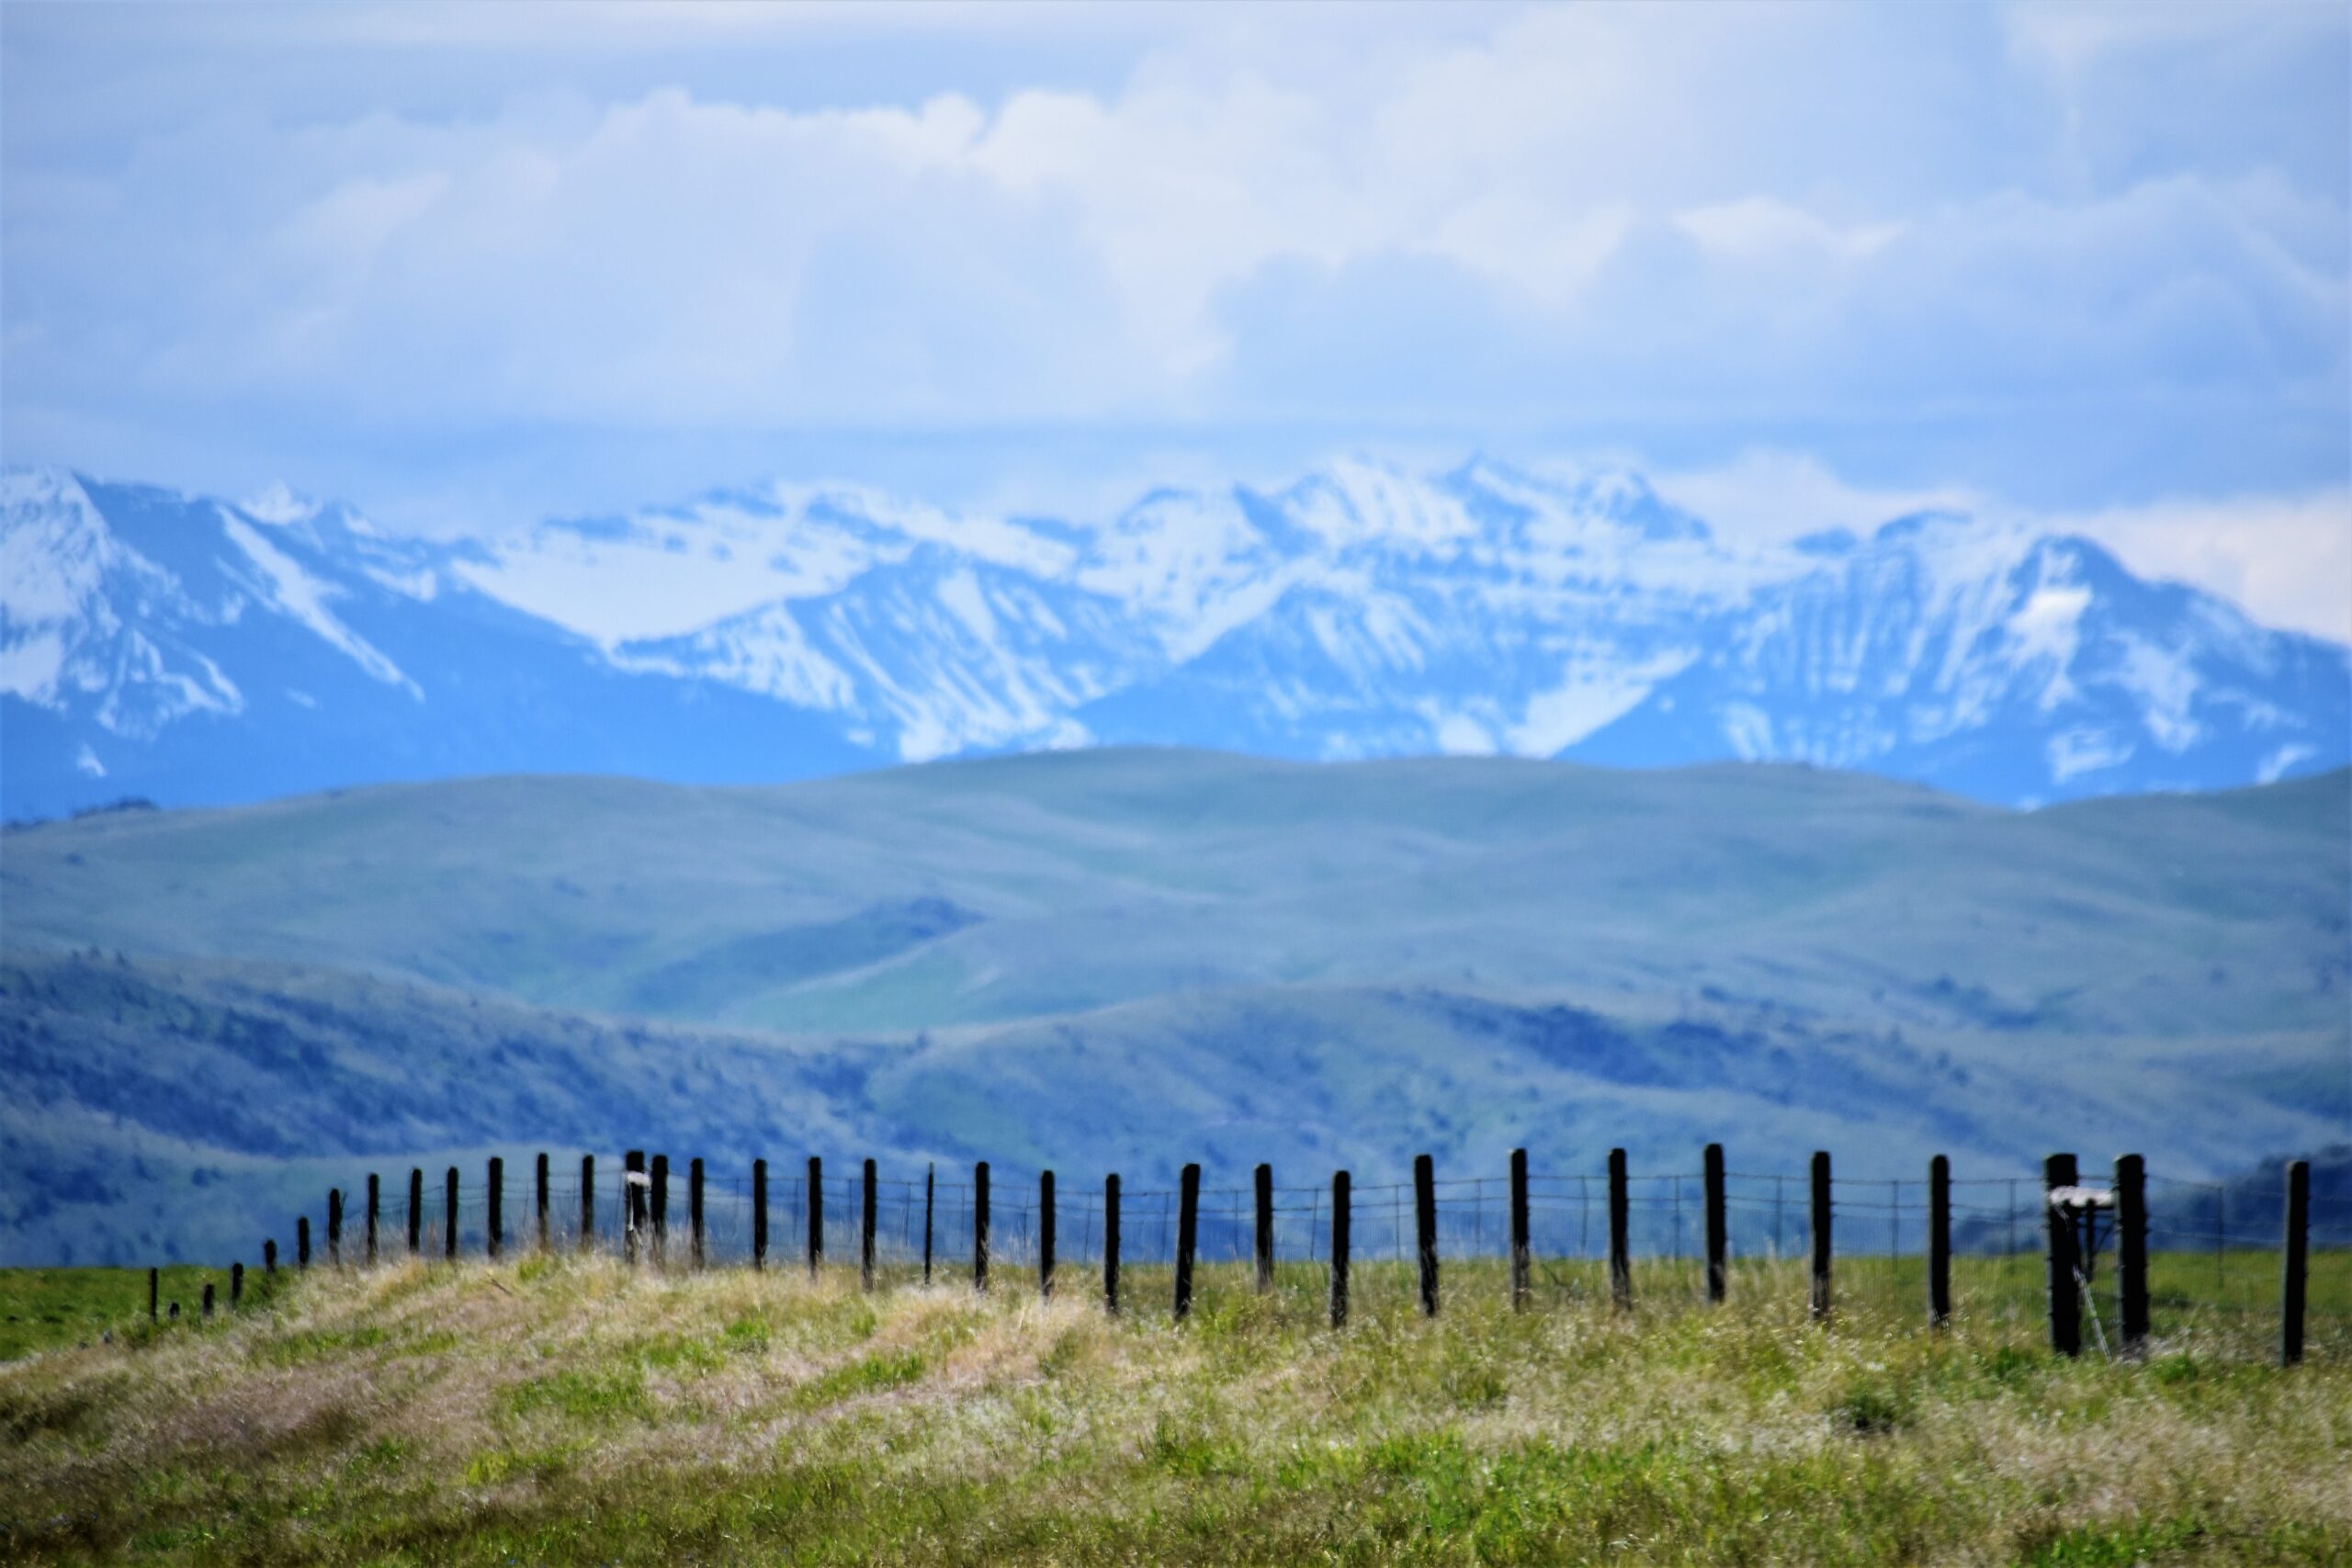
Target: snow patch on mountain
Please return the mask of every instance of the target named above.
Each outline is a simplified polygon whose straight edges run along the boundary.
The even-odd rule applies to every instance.
[[[327,604],[340,591],[304,571],[302,566],[263,537],[252,524],[225,507],[219,509],[223,534],[262,574],[254,592],[270,606],[285,614],[356,662],[373,679],[401,688],[422,702],[424,695],[421,688],[387,657],[338,619]]]

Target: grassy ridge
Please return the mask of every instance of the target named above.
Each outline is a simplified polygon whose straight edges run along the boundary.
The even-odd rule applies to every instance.
[[[1494,1265],[1449,1266],[1446,1312],[1433,1324],[1416,1315],[1402,1269],[1368,1266],[1348,1332],[1323,1330],[1317,1271],[1296,1266],[1261,1300],[1236,1268],[1207,1269],[1192,1324],[1168,1321],[1164,1271],[1136,1270],[1127,1317],[1106,1321],[1081,1273],[1051,1303],[1010,1272],[985,1301],[955,1285],[858,1295],[849,1271],[650,1275],[596,1260],[531,1258],[503,1265],[311,1273],[233,1323],[148,1333],[0,1367],[0,1551],[17,1562],[2337,1562],[2352,1544],[2352,1355],[2335,1317],[2313,1363],[2285,1372],[2265,1364],[2266,1325],[2249,1316],[2160,1314],[2161,1340],[2145,1364],[2056,1361],[2035,1344],[2032,1269],[1962,1259],[1958,1324],[1947,1336],[1920,1330],[1914,1281],[1892,1270],[1847,1276],[1836,1322],[1808,1325],[1794,1266],[1743,1264],[1730,1311],[1693,1304],[1687,1276],[1645,1265],[1634,1315],[1619,1318],[1575,1269],[1547,1274],[1542,1311],[1510,1314]],[[2352,1300],[2345,1258],[2326,1258],[2314,1298]]]

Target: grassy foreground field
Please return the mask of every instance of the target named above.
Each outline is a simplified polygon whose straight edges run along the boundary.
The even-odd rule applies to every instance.
[[[1942,1337],[1919,1328],[1913,1292],[1859,1280],[1826,1329],[1807,1324],[1794,1266],[1743,1265],[1728,1309],[1696,1306],[1668,1267],[1636,1272],[1643,1307],[1619,1318],[1577,1274],[1546,1276],[1542,1311],[1510,1314],[1495,1264],[1448,1265],[1444,1314],[1423,1322],[1393,1264],[1360,1269],[1357,1321],[1337,1336],[1321,1327],[1320,1271],[1299,1265],[1261,1300],[1237,1269],[1208,1269],[1191,1324],[1169,1321],[1165,1270],[1132,1270],[1128,1316],[1106,1320],[1091,1274],[1073,1269],[1052,1302],[1008,1270],[985,1300],[960,1283],[859,1294],[854,1271],[636,1275],[609,1260],[541,1259],[311,1274],[209,1325],[118,1324],[109,1341],[62,1346],[0,1367],[0,1557],[15,1562],[2335,1562],[2352,1561],[2352,1359],[2334,1337],[2295,1371],[2266,1365],[2270,1323],[2256,1315],[2174,1320],[2145,1363],[2061,1362],[2035,1347],[2029,1268],[1962,1259],[1960,1323]],[[2341,1257],[2313,1277],[2315,1304],[2345,1291]]]

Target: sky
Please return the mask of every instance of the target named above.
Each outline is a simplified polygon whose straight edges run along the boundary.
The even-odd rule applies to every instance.
[[[0,456],[237,495],[281,479],[422,532],[488,534],[549,514],[612,512],[759,478],[851,479],[950,505],[1101,518],[1156,482],[1281,482],[1333,454],[1632,462],[1736,538],[1870,524],[1926,498],[2027,514],[2100,537],[2139,570],[2216,587],[2273,622],[2352,637],[2352,14],[2332,5],[1416,6],[49,5],[0,7]]]

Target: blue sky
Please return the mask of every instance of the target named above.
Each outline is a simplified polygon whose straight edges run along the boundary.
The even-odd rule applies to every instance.
[[[551,511],[609,510],[758,475],[858,478],[960,504],[1103,511],[1154,479],[1279,479],[1334,450],[1627,458],[1675,479],[1733,529],[1780,533],[1943,495],[2098,532],[2140,567],[2220,586],[2271,617],[2344,633],[2352,618],[2352,35],[2342,6],[1151,8],[10,6],[1,12],[0,442],[8,457],[241,493],[280,477],[423,529],[492,529]]]

